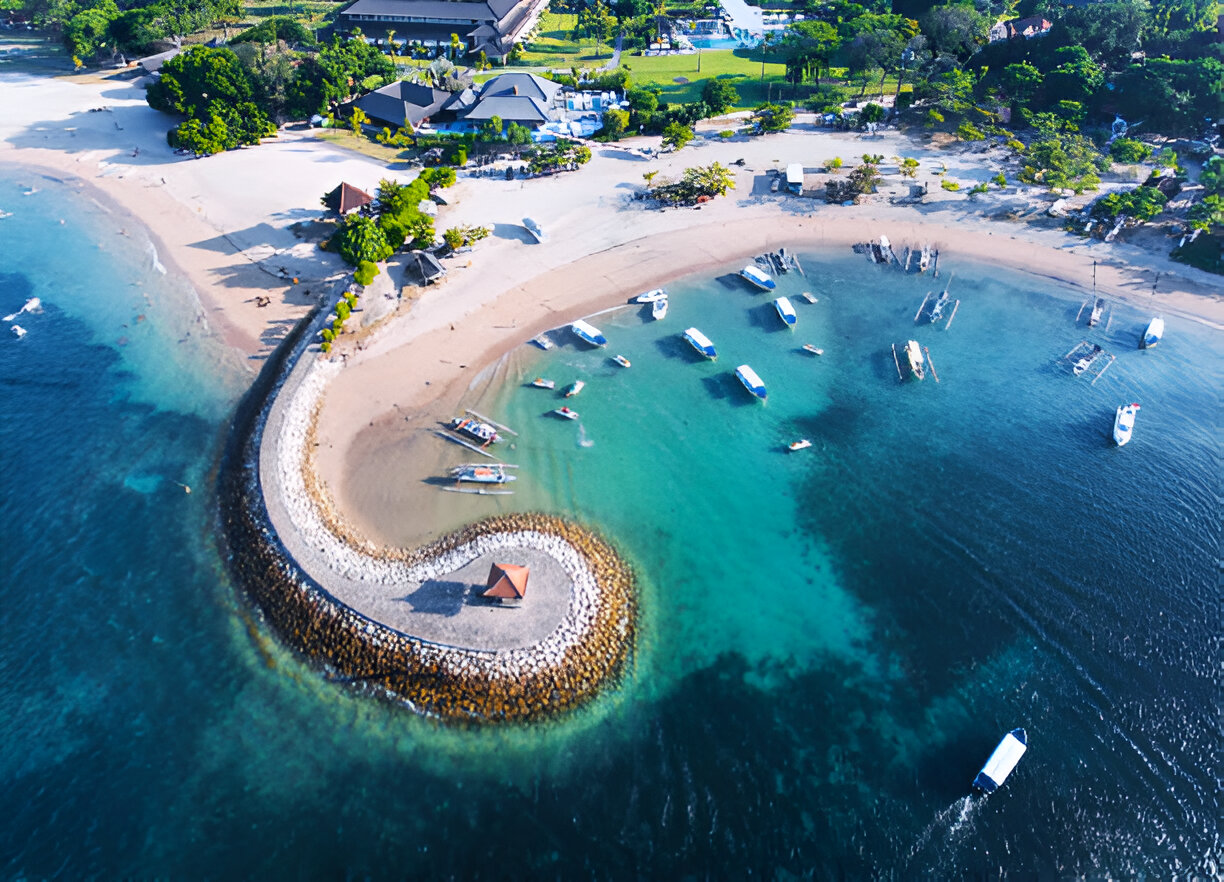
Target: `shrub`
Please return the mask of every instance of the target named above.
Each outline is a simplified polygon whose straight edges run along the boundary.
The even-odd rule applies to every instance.
[[[371,284],[375,276],[379,274],[379,269],[375,263],[368,261],[363,261],[357,267],[354,273],[354,279],[356,283],[364,287]],[[356,302],[356,296],[350,301],[347,294],[346,299],[341,301],[337,305],[337,314],[341,319],[348,318]]]
[[[335,310],[338,320],[343,321],[347,319],[351,314],[351,309],[346,301],[342,300],[336,304]],[[360,273],[368,267],[373,268],[374,264],[367,262],[363,262],[357,267],[357,272]],[[359,283],[366,284],[358,279]],[[372,273],[370,277],[372,281]]]
[[[941,186],[944,190],[954,192],[959,190],[959,184],[953,180],[943,179],[941,182]]]
[[[963,141],[980,141],[985,140],[985,135],[969,121],[965,119],[958,127],[956,133],[958,138]]]
[[[734,130],[723,130],[718,133],[719,137],[725,140],[734,137],[736,134]]]
[[[325,339],[321,344],[321,348],[322,352],[326,353],[330,352],[332,345],[330,341]]]
[[[944,123],[945,117],[938,111],[934,109],[929,109],[925,118],[925,126],[928,128],[933,128],[938,124]]]
[[[919,161],[913,157],[902,159],[899,165],[900,170],[903,175],[910,178],[915,178],[919,165]]]
[[[1001,189],[1006,186],[1006,178],[1004,172],[1000,172],[992,178],[992,181]]]
[[[834,157],[825,163],[826,170],[831,172],[841,168],[843,165],[843,160],[839,157]]]
[[[457,250],[462,246],[464,237],[462,231],[457,228],[449,228],[443,232],[443,239],[447,246],[453,251]]]
[[[969,190],[969,194],[971,195],[988,192],[988,184],[985,182],[981,182]]]
[[[335,339],[335,335],[331,328],[324,328],[321,335],[324,342],[327,343]]]

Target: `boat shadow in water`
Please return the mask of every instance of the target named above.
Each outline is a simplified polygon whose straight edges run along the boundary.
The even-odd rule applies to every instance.
[[[655,340],[654,345],[658,352],[665,358],[696,364],[708,361],[705,357],[700,354],[680,335],[669,334]]]
[[[785,324],[780,317],[772,299],[748,309],[749,321],[753,327],[758,328],[767,333],[792,332],[792,327]]]

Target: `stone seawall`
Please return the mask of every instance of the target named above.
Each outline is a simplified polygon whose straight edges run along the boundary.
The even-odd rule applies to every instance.
[[[419,549],[370,551],[329,531],[306,490],[304,443],[317,401],[335,367],[321,362],[310,338],[321,316],[317,311],[300,324],[268,362],[237,410],[220,475],[221,518],[233,574],[283,640],[331,670],[339,679],[375,688],[423,713],[450,720],[521,721],[552,715],[579,706],[621,675],[632,650],[636,620],[636,602],[632,571],[606,542],[592,531],[559,518],[535,514],[512,515],[483,520]],[[346,579],[388,580],[434,578],[510,542],[538,549],[555,557],[574,581],[564,619],[547,638],[531,646],[493,651],[432,643],[382,625],[344,604],[325,588],[331,567],[339,567]],[[278,494],[274,501],[303,535],[301,545],[320,552],[307,563],[294,558],[277,532],[265,493]],[[275,407],[277,414],[265,450],[264,433]],[[263,469],[269,469],[274,480],[264,481]]]

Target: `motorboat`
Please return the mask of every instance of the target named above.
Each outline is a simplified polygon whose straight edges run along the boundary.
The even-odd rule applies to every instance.
[[[797,317],[795,310],[787,297],[780,297],[774,300],[774,306],[779,316],[788,327],[792,328],[796,325]]]
[[[824,350],[815,346],[814,344],[803,344],[803,350],[817,356],[823,355]]]
[[[481,442],[482,446],[500,441],[500,436],[491,424],[468,417],[453,418],[450,422],[448,427],[457,434],[465,436],[477,441]]]
[[[1088,370],[1096,359],[1104,352],[1103,348],[1097,344],[1092,344],[1091,348],[1074,363],[1072,367],[1073,374],[1077,376]]]
[[[919,380],[923,380],[925,376],[924,359],[918,341],[911,340],[906,343],[905,352],[912,375]]]
[[[592,325],[582,320],[577,320],[571,326],[571,330],[578,338],[591,345],[602,347],[606,346],[608,341],[604,335],[596,328]]]
[[[633,298],[633,301],[640,304],[653,303],[658,300],[666,298],[668,292],[663,288],[659,288],[640,294]]]
[[[542,228],[537,222],[530,218],[522,218],[523,225],[538,243],[544,243],[548,238]]]
[[[585,382],[581,380],[575,380],[564,392],[564,397],[566,398],[573,397],[579,394],[585,386]]]
[[[1113,433],[1113,438],[1118,447],[1123,446],[1131,440],[1136,413],[1141,409],[1137,402],[1117,407]]]
[[[501,484],[516,480],[517,476],[508,473],[506,465],[498,463],[490,465],[474,464],[466,464],[452,468],[449,475],[459,482],[468,482],[494,484]]]
[[[776,288],[776,284],[770,275],[756,266],[751,264],[744,267],[740,272],[740,276],[746,280],[751,284],[762,290],[771,291]]]
[[[804,300],[810,304],[814,304],[818,302],[818,299],[809,291],[805,291],[800,295]]]
[[[714,361],[717,357],[717,353],[713,343],[701,332],[696,327],[692,327],[685,330],[683,335],[685,340],[700,354],[706,358]]]
[[[1162,315],[1152,319],[1144,333],[1141,344],[1142,348],[1148,349],[1153,348],[1160,342],[1164,332],[1164,320]]]
[[[921,250],[918,264],[919,272],[921,273],[926,271],[930,264],[932,253],[929,245],[924,245]]]
[[[33,297],[26,300],[22,307],[16,312],[3,317],[3,321],[8,322],[12,322],[19,316],[25,313],[37,313],[42,312],[40,297]]]
[[[579,414],[566,406],[561,407],[553,410],[552,413],[559,417],[570,420],[575,420],[579,418]]]
[[[26,329],[19,325],[13,324],[11,327],[11,332],[19,339],[24,337],[27,333]]]
[[[787,449],[792,452],[793,452],[808,448],[812,445],[811,441],[807,439],[800,439],[789,444]]]
[[[617,354],[619,355],[614,356],[613,361],[620,366],[627,368],[631,366],[631,361],[623,355]]]
[[[663,319],[667,314],[669,305],[668,298],[665,296],[653,301],[651,305],[651,311],[652,319],[657,321]]]
[[[544,351],[551,350],[555,345],[546,335],[540,335],[533,338],[529,341]]]
[[[1096,298],[1088,319],[1088,325],[1092,327],[1096,326],[1100,321],[1102,317],[1105,305],[1105,298]]]
[[[1016,728],[1006,734],[986,762],[973,781],[973,787],[985,793],[992,793],[1002,785],[1018,763],[1027,749],[1027,737],[1024,728]]]
[[[767,400],[767,390],[761,379],[749,365],[743,364],[736,368],[735,374],[743,386],[753,395],[762,401]]]
[[[555,381],[541,377],[538,377],[531,381],[530,385],[537,388],[551,390],[555,388]]]

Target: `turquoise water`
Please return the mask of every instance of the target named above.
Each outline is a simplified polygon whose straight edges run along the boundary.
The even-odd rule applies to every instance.
[[[513,506],[557,511],[593,523],[614,539],[642,575],[643,639],[625,686],[574,717],[530,729],[449,730],[335,687],[279,647],[245,611],[216,548],[213,475],[231,412],[251,373],[208,332],[188,287],[156,269],[147,241],[75,188],[12,168],[1,172],[1,315],[40,295],[45,313],[21,318],[27,338],[0,337],[5,413],[3,643],[0,865],[6,877],[152,876],[741,877],[751,874],[906,878],[998,874],[1210,875],[1219,847],[1214,767],[1218,748],[1219,334],[1173,317],[1159,350],[1133,349],[1148,314],[1120,304],[1104,343],[1120,358],[1095,387],[1070,377],[1057,361],[1086,332],[1073,326],[1080,296],[968,264],[945,267],[962,304],[950,332],[911,322],[930,281],[881,272],[854,255],[805,255],[809,281],[783,279],[787,294],[812,289],[820,303],[796,302],[798,330],[783,331],[767,300],[731,276],[675,284],[669,317],[656,324],[632,308],[592,319],[634,363],[626,370],[573,345],[512,360],[514,375],[489,408],[521,433],[511,459],[524,465]],[[984,801],[963,801],[969,781],[1006,728],[1026,726],[1031,751],[1001,792]],[[888,347],[913,335],[929,347],[942,382],[898,384]],[[539,373],[588,386],[573,402],[580,424],[542,416],[558,399],[518,384]],[[1115,405],[1141,401],[1134,442],[1118,451],[1107,440]],[[720,347],[717,364],[693,359],[678,334],[695,323]],[[746,360],[771,388],[767,405],[753,403],[730,373]],[[783,446],[801,436],[814,446],[792,455]],[[798,350],[805,341],[826,349],[821,359]]]

